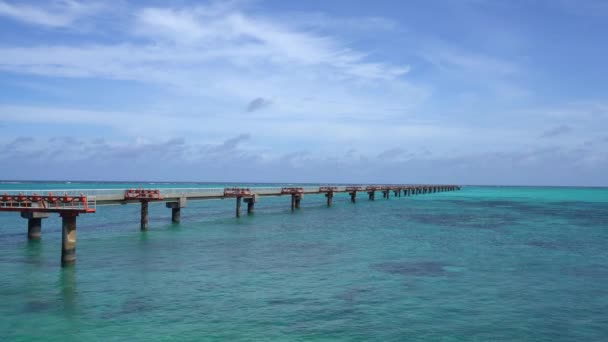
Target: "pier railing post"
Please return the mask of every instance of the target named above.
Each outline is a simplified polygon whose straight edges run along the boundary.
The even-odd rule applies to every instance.
[[[76,260],[76,219],[79,213],[69,211],[71,212],[63,212],[60,214],[62,218],[62,242],[61,263],[62,267],[69,266],[74,264]]]
[[[21,217],[28,219],[28,240],[39,240],[41,237],[41,233],[42,219],[50,217],[50,213],[36,212],[21,212]]]
[[[149,223],[148,210],[148,205],[149,205],[148,201],[142,200],[141,203],[141,212],[140,229],[143,231],[147,230],[149,226],[148,221]]]

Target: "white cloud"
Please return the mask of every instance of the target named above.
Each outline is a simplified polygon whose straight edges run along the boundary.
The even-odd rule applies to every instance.
[[[83,17],[91,14],[102,8],[99,4],[87,3],[71,0],[57,0],[48,2],[42,6],[32,6],[25,4],[17,4],[4,1],[0,1],[0,16],[5,16],[25,23],[51,27],[66,27],[71,25],[77,20]]]
[[[365,62],[365,55],[342,46],[337,40],[331,37],[291,29],[276,21],[257,17],[248,16],[234,10],[218,10],[217,8],[197,7],[193,9],[178,10],[163,8],[145,8],[137,13],[137,21],[134,29],[135,33],[158,42],[168,42],[172,44],[195,46],[199,48],[229,52],[227,57],[239,60],[242,64],[244,59],[254,58],[273,63],[296,63],[302,65],[328,65],[348,75],[367,78],[392,79],[405,74],[409,71],[409,66],[393,66],[382,63]]]
[[[366,53],[350,48],[337,38],[296,29],[273,19],[246,15],[231,6],[214,5],[180,9],[166,8],[153,8],[135,9],[133,22],[119,44],[100,44],[44,45],[24,47],[0,47],[0,70],[46,76],[137,81],[146,84],[160,85],[177,94],[173,101],[178,104],[181,96],[200,99],[205,108],[203,115],[231,115],[242,110],[252,99],[262,96],[273,99],[273,106],[261,114],[274,117],[304,116],[308,118],[346,118],[372,116],[377,118],[406,115],[430,97],[430,88],[413,84],[401,77],[409,71],[409,66],[397,66],[381,61],[374,61]],[[200,105],[189,102],[190,107]],[[179,111],[173,115],[180,116]]]

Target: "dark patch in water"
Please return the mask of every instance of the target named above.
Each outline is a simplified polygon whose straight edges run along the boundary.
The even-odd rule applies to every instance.
[[[24,313],[39,313],[49,311],[54,307],[54,303],[46,301],[37,300],[33,300],[26,303],[24,309]]]
[[[429,261],[425,261],[423,262],[385,262],[371,265],[372,268],[386,273],[413,276],[441,276],[445,274],[444,266],[448,265],[439,262]]]
[[[564,245],[556,242],[544,241],[531,241],[524,244],[526,245],[535,247],[539,247],[545,249],[556,250],[561,249],[565,247]]]
[[[154,306],[149,299],[143,298],[132,298],[125,301],[122,306],[121,314],[127,314],[144,312],[153,310]]]
[[[503,213],[490,216],[481,217],[473,214],[469,215],[456,214],[432,213],[413,213],[406,216],[407,218],[418,222],[445,227],[465,228],[486,229],[500,229],[507,226],[512,225],[516,222],[515,218]]]
[[[522,201],[496,200],[481,201],[449,200],[442,202],[460,207],[464,210],[469,209],[489,208],[506,209],[517,212],[518,216],[529,217],[534,216],[558,218],[574,222],[582,226],[589,226],[593,227],[608,224],[608,204],[604,203],[600,203],[576,201],[569,201],[538,203],[533,203]],[[493,216],[498,213],[492,212],[487,214]]]
[[[335,296],[335,298],[341,299],[346,301],[347,302],[354,302],[356,299],[362,295],[371,291],[371,289],[366,287],[362,287],[364,288],[353,288],[346,291]]]
[[[271,305],[289,305],[298,304],[308,301],[306,300],[308,299],[304,298],[292,297],[294,298],[279,298],[268,300],[267,303]]]
[[[568,273],[577,277],[603,278],[608,278],[608,267],[601,265],[594,265],[590,266],[585,266],[577,267],[570,269]]]

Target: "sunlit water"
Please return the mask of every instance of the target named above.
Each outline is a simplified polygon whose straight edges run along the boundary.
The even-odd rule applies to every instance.
[[[357,340],[394,341],[417,340],[463,341],[608,341],[608,189],[555,188],[465,187],[462,191],[368,201],[362,195],[354,206],[343,193],[337,196],[333,207],[326,208],[323,197],[305,195],[301,210],[291,213],[288,198],[261,198],[254,215],[234,218],[234,200],[188,202],[179,225],[170,223],[170,211],[161,204],[150,204],[150,231],[139,232],[139,208],[135,205],[98,208],[98,213],[78,217],[77,266],[65,269],[60,268],[60,221],[57,216],[44,220],[42,241],[33,244],[26,239],[26,221],[14,213],[0,213],[0,340],[92,341],[97,340]],[[58,188],[57,184],[0,184],[0,188]],[[100,187],[122,187],[126,185],[89,185]],[[61,186],[82,187],[82,183]],[[154,187],[177,185],[148,185]]]

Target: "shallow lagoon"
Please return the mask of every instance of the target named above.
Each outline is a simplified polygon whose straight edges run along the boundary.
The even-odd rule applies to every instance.
[[[369,201],[361,197],[356,205],[350,203],[346,194],[336,195],[333,208],[326,208],[323,196],[304,196],[301,210],[291,213],[288,198],[261,198],[254,215],[233,219],[234,200],[189,202],[179,225],[170,224],[170,211],[161,204],[150,205],[150,231],[139,232],[138,206],[99,207],[96,214],[79,216],[76,267],[65,269],[60,268],[60,220],[57,216],[44,220],[42,241],[30,244],[26,239],[26,222],[16,214],[0,214],[0,340],[165,340],[169,338],[188,340],[422,340],[463,341],[471,340],[602,341],[608,338],[608,189],[572,188],[466,187],[461,191]],[[0,187],[57,188],[57,184],[4,184]],[[83,184],[68,184],[75,189]],[[103,187],[126,187],[118,184]]]

